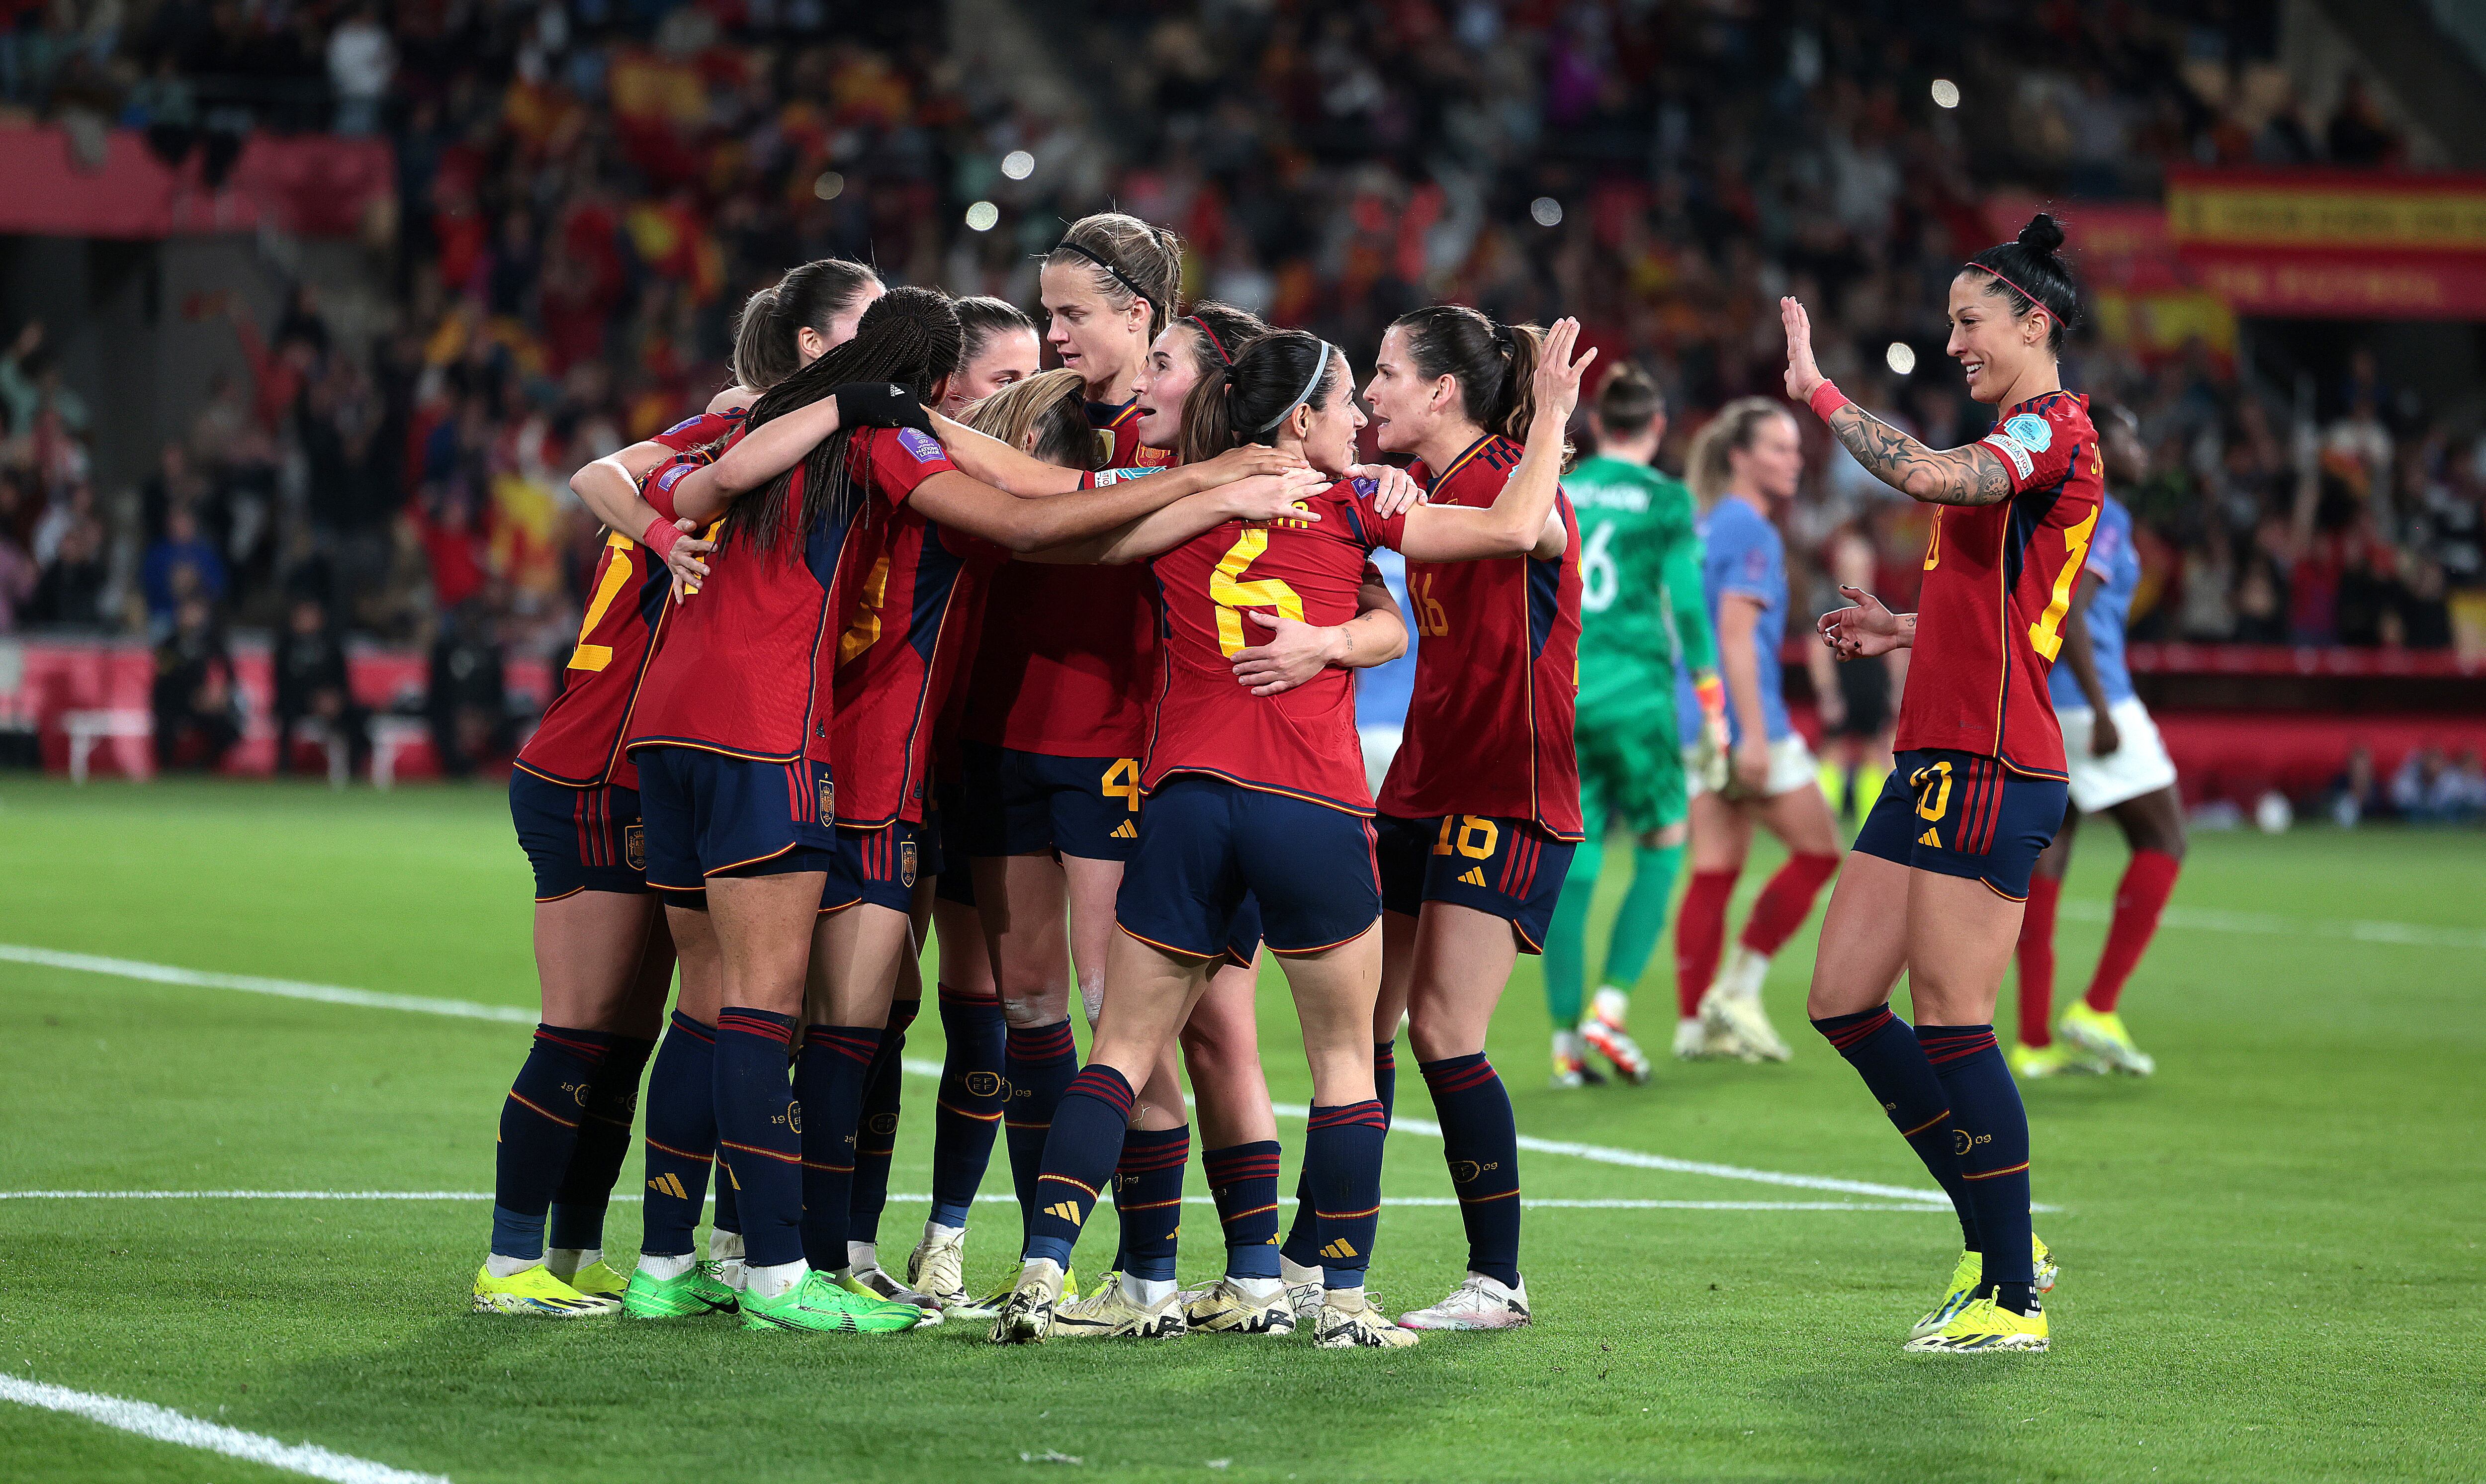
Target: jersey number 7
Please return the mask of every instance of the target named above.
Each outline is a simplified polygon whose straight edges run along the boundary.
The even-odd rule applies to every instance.
[[[1210,575],[1209,595],[1216,608],[1216,622],[1222,653],[1230,658],[1247,646],[1239,609],[1274,607],[1282,617],[1303,621],[1304,610],[1301,597],[1282,579],[1242,580],[1242,573],[1266,551],[1269,536],[1266,528],[1246,528]]]

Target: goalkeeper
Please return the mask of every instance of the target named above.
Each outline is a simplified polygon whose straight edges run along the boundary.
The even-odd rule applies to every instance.
[[[1704,720],[1691,756],[1695,766],[1717,768],[1726,758],[1724,700],[1703,590],[1694,497],[1685,484],[1650,467],[1667,426],[1663,393],[1645,372],[1626,362],[1605,377],[1590,417],[1598,453],[1564,478],[1581,530],[1583,587],[1576,736],[1586,840],[1574,855],[1544,947],[1543,969],[1552,1024],[1554,1079],[1559,1087],[1602,1081],[1585,1055],[1592,1048],[1633,1084],[1646,1081],[1651,1063],[1625,1031],[1630,997],[1662,934],[1688,834],[1685,764],[1677,725],[1678,665],[1687,669]],[[1632,878],[1615,917],[1598,991],[1584,1014],[1587,923],[1601,869],[1609,821],[1634,837]]]

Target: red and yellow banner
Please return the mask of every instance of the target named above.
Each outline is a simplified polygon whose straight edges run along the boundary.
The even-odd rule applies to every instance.
[[[2372,318],[2486,318],[2486,175],[2411,176],[2306,170],[2171,171],[2168,179],[2166,216],[2168,239],[2204,287],[2242,313],[2284,316]]]

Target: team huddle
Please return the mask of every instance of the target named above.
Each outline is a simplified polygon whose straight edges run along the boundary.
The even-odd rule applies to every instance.
[[[1696,874],[1679,936],[1722,953],[1726,893],[1757,820],[1790,844],[1731,964],[1682,1004],[1678,1054],[1785,1056],[1758,1006],[1759,975],[1840,863],[1806,753],[1776,695],[1787,591],[1767,510],[1801,473],[1792,413],[1757,398],[1712,421],[1692,461],[1713,512],[1706,566],[1680,535],[1689,502],[1644,468],[1663,426],[1651,383],[1625,369],[1595,398],[1601,456],[1571,472],[1566,431],[1591,364],[1574,322],[1508,327],[1461,305],[1414,310],[1388,327],[1361,389],[1341,348],[1218,303],[1183,303],[1174,234],[1112,212],[1078,221],[1040,264],[1043,330],[1008,303],[895,287],[845,261],[804,263],[744,307],[729,389],[666,433],[580,469],[571,486],[610,530],[564,690],[516,761],[511,807],[533,867],[544,1017],[501,1113],[490,1254],[474,1278],[477,1310],[555,1317],[737,1315],[745,1328],[884,1334],[971,1318],[996,1341],[1311,1333],[1321,1347],[1406,1347],[1424,1332],[1526,1326],[1515,1120],[1485,1034],[1519,952],[1546,953],[1560,1079],[1595,1051],[1633,1081],[1648,1072],[1622,1016],[1659,931],[1689,815]],[[2075,294],[2047,220],[1967,264],[1952,290],[1953,352],[2005,421],[1978,445],[1938,453],[1855,409],[1814,371],[1801,307],[1787,301],[1788,385],[1878,477],[1941,507],[1920,615],[1895,616],[1859,591],[1820,630],[1841,659],[1915,647],[1891,776],[1833,893],[1809,1010],[1955,1201],[1965,1251],[1912,1351],[2044,1349],[2053,1260],[2030,1230],[2027,1122],[1989,1023],[2035,862],[2065,816],[2065,757],[2045,676],[2100,507],[2097,433],[2053,369]],[[1432,1101],[1470,1250],[1446,1298],[1392,1319],[1367,1295],[1401,1029]],[[928,1219],[898,1274],[877,1253],[923,943],[937,936],[943,1040]],[[1288,1227],[1252,1003],[1264,948],[1292,993],[1314,1090]],[[1018,1268],[986,1292],[969,1286],[964,1244],[998,1133],[1020,1211]],[[1609,822],[1642,842],[1593,1014],[1584,1003],[1580,940]],[[1377,790],[1367,783],[1355,673],[1403,655],[1418,639],[1404,736]],[[1177,1232],[1195,1116],[1227,1262],[1210,1286],[1176,1287]],[[628,1150],[644,1075],[646,1192],[639,1260],[625,1275],[602,1259],[604,1210]],[[1072,1250],[1109,1186],[1121,1232],[1108,1274],[1080,1292]],[[1386,546],[1407,563],[1404,613],[1370,557]],[[1885,1003],[1904,970],[1923,1025],[1911,1031]],[[1073,986],[1093,1036],[1082,1066],[1069,1021]]]

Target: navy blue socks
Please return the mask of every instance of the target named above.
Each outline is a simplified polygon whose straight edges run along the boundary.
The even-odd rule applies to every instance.
[[[794,1073],[796,1096],[803,1113],[801,1146],[802,1248],[805,1258],[815,1271],[838,1272],[849,1267],[846,1244],[859,1146],[858,1126],[868,1077],[882,1035],[881,1027],[808,1026]]]
[[[496,1256],[531,1259],[543,1256],[546,1213],[568,1166],[592,1097],[592,1084],[612,1041],[605,1033],[539,1025],[502,1109],[497,1148],[491,1251]]]
[[[1004,1017],[997,1000],[964,997],[943,986],[938,992],[938,1006],[947,1044],[934,1119],[930,1221],[962,1228],[990,1160],[992,1142],[1001,1123],[1006,1093]]]
[[[1175,1277],[1184,1168],[1190,1153],[1190,1130],[1188,1125],[1163,1131],[1133,1129],[1126,1131],[1114,1179],[1114,1199],[1121,1230],[1119,1271],[1135,1278],[1172,1281]]]
[[[1276,1140],[1262,1140],[1203,1152],[1203,1170],[1220,1219],[1227,1253],[1226,1276],[1234,1278],[1274,1279],[1280,1278],[1278,1198],[1281,1146]]]
[[[1030,1260],[1047,1258],[1067,1269],[1078,1235],[1119,1162],[1136,1093],[1120,1073],[1108,1066],[1092,1065],[1074,1074],[1053,1112],[1028,1215],[1029,1235],[1024,1255]]]
[[[627,1155],[641,1079],[655,1043],[641,1038],[613,1035],[595,1072],[572,1151],[549,1212],[549,1248],[592,1250],[603,1247],[603,1225],[612,1192]]]
[[[644,1140],[646,1170],[642,1251],[649,1256],[685,1255],[695,1251],[695,1236],[709,1179],[716,1140],[714,1056],[715,1030],[676,1010],[649,1075]],[[728,1182],[719,1180],[719,1200],[724,1201]]]
[[[788,1047],[796,1025],[793,1017],[747,1007],[727,1007],[720,1012],[715,1033],[714,1093],[718,1149],[736,1186],[748,1263],[754,1267],[773,1267],[803,1260],[802,1118],[787,1083]]]
[[[2031,1231],[2029,1131],[2024,1104],[1990,1026],[1918,1027],[1917,1036],[1947,1097],[1960,1173],[1968,1189],[1983,1247],[1984,1278],[2001,1306],[2025,1314],[2031,1301],[2033,1275]]]
[[[1327,1288],[1361,1288],[1376,1234],[1386,1115],[1378,1098],[1351,1104],[1311,1108],[1306,1145],[1305,1169],[1318,1226],[1318,1255]]]
[[[1813,1020],[1812,1025],[1851,1063],[1896,1128],[1952,1201],[1962,1231],[1963,1248],[1971,1251],[1982,1250],[1969,1187],[1961,1177],[1950,1106],[1943,1083],[1928,1060],[1918,1034],[1884,1004],[1851,1014]]]
[[[1517,1262],[1521,1221],[1515,1121],[1505,1088],[1484,1053],[1420,1063],[1442,1128],[1446,1159],[1457,1196],[1470,1249],[1468,1268],[1514,1288],[1520,1281]]]
[[[1078,1068],[1075,1043],[1068,1019],[1045,1027],[1007,1027],[1004,1131],[1013,1184],[1027,1232],[1033,1233],[1032,1216],[1036,1209],[1036,1187],[1055,1110]]]
[[[886,1204],[890,1169],[901,1106],[902,1057],[906,1032],[920,1010],[920,1000],[894,1001],[887,1027],[868,1072],[855,1145],[855,1166],[847,1233],[848,1243],[876,1243],[879,1220]]]

